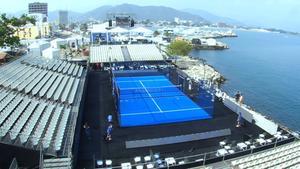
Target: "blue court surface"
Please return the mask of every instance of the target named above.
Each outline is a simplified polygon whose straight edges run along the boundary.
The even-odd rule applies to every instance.
[[[196,120],[207,119],[211,118],[210,114],[207,111],[200,107],[189,98],[181,91],[179,86],[174,85],[164,76],[138,76],[134,77],[115,77],[115,84],[117,88],[118,93],[120,124],[121,127],[139,126],[161,124],[168,123],[189,121]]]

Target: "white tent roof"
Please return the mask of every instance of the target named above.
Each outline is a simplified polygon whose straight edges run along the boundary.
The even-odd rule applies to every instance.
[[[52,47],[48,48],[42,51],[43,52],[53,52],[60,51],[60,50],[56,48],[50,48]]]
[[[143,33],[152,33],[153,31],[149,29],[142,27],[137,27],[139,28],[135,28],[129,31],[132,31],[130,32]]]
[[[143,36],[135,36],[137,37],[133,37],[136,39],[147,39]]]
[[[101,24],[97,24],[93,25],[92,29],[91,30],[92,33],[103,33],[107,32],[106,26],[107,28],[108,24],[109,23],[105,23]]]
[[[65,39],[57,38],[51,41],[52,42],[65,42],[66,40]]]
[[[117,28],[114,28],[108,31],[108,32],[115,33],[123,33],[128,32],[128,30],[120,27],[115,27]]]

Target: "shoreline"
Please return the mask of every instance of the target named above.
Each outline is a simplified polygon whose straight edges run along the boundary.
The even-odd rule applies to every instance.
[[[176,60],[176,63],[174,63],[177,67],[189,76],[189,77],[198,82],[203,81],[208,85],[208,90],[215,85],[219,86],[213,91],[216,96],[224,101],[225,99],[229,100],[234,104],[238,104],[234,102],[234,97],[230,95],[226,92],[221,89],[221,85],[225,83],[226,81],[225,77],[215,69],[212,65],[206,64],[204,59],[198,58],[194,58],[190,56],[179,56],[180,58]],[[246,103],[242,103],[238,105],[250,114],[255,114],[255,116],[259,116],[259,119],[263,119],[264,121],[272,123],[277,125],[282,128],[286,129],[288,131],[292,132],[293,130],[289,127],[277,121],[273,118],[270,116],[266,114],[256,110],[255,108],[251,106]],[[180,68],[181,64],[185,64],[186,68],[184,69]],[[232,110],[235,111],[236,109]]]
[[[198,82],[203,81],[207,81],[211,82],[211,83],[219,86],[223,84],[226,80],[226,78],[211,65],[207,64],[205,60],[200,58],[194,58],[190,56],[179,56],[179,58],[177,58],[174,64],[185,73],[194,80]]]

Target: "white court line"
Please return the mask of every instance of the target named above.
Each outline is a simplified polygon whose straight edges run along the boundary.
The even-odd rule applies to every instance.
[[[181,85],[176,85],[178,86],[174,85],[168,85],[170,86],[166,86],[152,87],[148,87],[148,89],[152,89],[163,88],[177,88],[179,90],[177,87],[181,87]],[[124,87],[125,88],[118,88],[121,90],[138,89],[144,88],[143,89],[145,88],[143,87],[132,87],[128,88]]]
[[[159,110],[161,112],[163,111],[161,109],[153,98],[144,85],[141,81],[139,81],[143,88],[144,88],[148,95],[156,106]]]
[[[127,83],[134,82],[138,82],[141,80],[134,80],[128,81],[130,80],[126,81],[118,81],[117,79],[117,83],[122,83],[123,82]],[[168,79],[159,79],[155,80],[142,80],[145,81],[155,81],[153,82],[158,81],[168,81]]]
[[[148,112],[137,113],[123,114],[119,114],[122,116],[130,116],[139,115],[154,114],[162,113],[175,112],[183,111],[196,110],[203,110],[205,108],[212,108],[210,107],[205,107],[203,108],[194,108],[184,109],[168,110],[164,111]]]

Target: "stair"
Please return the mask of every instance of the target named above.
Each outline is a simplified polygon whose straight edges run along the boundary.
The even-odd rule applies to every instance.
[[[125,61],[132,61],[131,57],[128,50],[127,46],[121,46],[121,50]]]
[[[56,168],[63,169],[71,169],[72,167],[72,162],[71,158],[53,158],[51,159],[44,159],[43,165],[43,169],[58,169]]]

